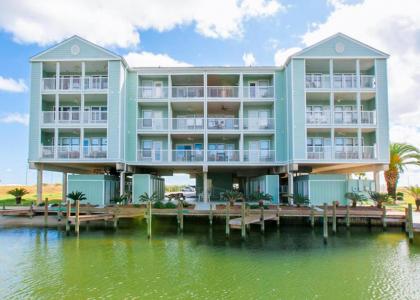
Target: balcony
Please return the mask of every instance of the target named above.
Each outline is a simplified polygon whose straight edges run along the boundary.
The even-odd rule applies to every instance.
[[[332,158],[340,160],[366,159],[377,159],[376,146],[364,146],[360,147],[356,146],[337,146],[333,147],[329,146],[307,146],[307,159],[320,160],[331,160]],[[361,153],[361,159],[359,153],[359,149]]]
[[[82,76],[59,76],[59,89],[62,91],[78,91],[82,90],[82,82],[84,83],[83,86],[84,90],[91,91],[102,91],[108,89],[108,76],[104,75],[90,76],[85,76],[82,81]],[[48,78],[42,78],[42,91],[53,91],[57,89],[56,82],[56,77],[52,77]]]
[[[77,159],[107,159],[107,146],[103,145],[93,146],[56,146],[58,147],[52,146],[48,146],[41,145],[41,157],[44,159],[64,159],[68,160]]]
[[[361,75],[360,78],[360,88],[374,88],[376,87],[376,83],[375,76],[371,75]]]
[[[207,158],[208,162],[239,162],[240,160],[240,151],[238,150],[208,150],[207,154]]]
[[[168,97],[168,88],[166,87],[161,87],[145,86],[142,86],[138,87],[138,98],[143,99],[167,99]]]
[[[60,76],[59,83],[59,89],[63,91],[80,91],[82,87],[82,77],[80,76]]]
[[[204,160],[204,151],[202,150],[172,150],[172,161],[175,162],[203,162]]]
[[[83,123],[88,124],[106,124],[107,122],[107,111],[86,111],[84,112],[83,113]]]
[[[366,125],[376,125],[376,111],[361,111],[361,124]]]
[[[359,124],[366,125],[376,125],[376,111],[361,111],[360,114],[360,122],[358,116],[359,112],[355,111],[333,111],[334,117],[333,121],[330,118],[331,111],[306,111],[306,124],[313,125],[355,125]]]
[[[272,86],[251,86],[249,87],[243,87],[243,97],[246,99],[264,99],[273,98],[274,96],[274,87]]]
[[[239,87],[237,86],[208,86],[207,91],[208,95],[207,93],[208,98],[237,98],[240,96],[238,95]]]
[[[327,159],[331,159],[331,153],[332,148],[329,146],[307,146],[307,158],[309,159],[322,160]]]
[[[358,124],[358,112],[356,111],[334,111],[334,124],[339,125],[347,125]]]
[[[330,111],[307,111],[306,114],[306,124],[321,125],[327,125],[331,123],[330,116]]]
[[[42,81],[42,90],[46,91],[55,90],[56,90],[56,77],[51,77],[53,78],[43,78]]]
[[[96,146],[83,146],[83,158],[92,159],[103,159],[107,158],[107,146],[103,145],[100,145]]]
[[[167,162],[168,160],[168,150],[154,149],[142,149],[137,151],[137,159],[138,161],[147,162]]]
[[[331,76],[327,74],[315,73],[307,73],[305,77],[305,84],[306,88],[312,89],[329,89],[331,86],[330,77]]]
[[[359,80],[357,75],[353,73],[335,73],[333,76],[333,89],[354,89],[359,88],[358,83],[362,89],[371,89],[376,87],[375,75],[361,75]],[[331,78],[329,74],[311,73],[307,73],[305,79],[305,84],[306,88],[311,89],[328,89],[331,87],[330,78]]]
[[[207,121],[207,128],[210,130],[239,130],[239,118],[208,118]]]
[[[273,162],[275,159],[275,151],[273,150],[244,150],[244,161],[249,162]]]
[[[108,89],[108,76],[85,76],[84,79],[84,89],[88,91],[93,91],[104,90]]]
[[[172,121],[172,129],[181,131],[184,130],[188,131],[193,130],[203,130],[204,128],[204,118],[200,117],[196,118],[173,118]]]
[[[275,122],[274,118],[244,118],[243,121],[243,129],[246,130],[252,131],[269,130],[274,130],[275,126]]]
[[[56,111],[42,111],[42,124],[53,124],[57,123],[62,124],[80,124],[82,120],[84,124],[107,124],[107,111],[87,111],[83,112],[83,118],[81,118],[82,112],[78,111],[62,111],[58,112],[58,119],[56,116]]]
[[[187,98],[203,98],[204,96],[204,87],[202,86],[173,86],[172,89],[172,98],[182,98],[180,99]]]
[[[137,130],[167,130],[168,128],[168,119],[166,118],[152,118],[154,119],[148,118],[138,118],[137,121]]]

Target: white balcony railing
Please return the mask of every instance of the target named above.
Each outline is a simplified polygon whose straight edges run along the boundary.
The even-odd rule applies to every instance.
[[[376,111],[361,111],[361,124],[368,125],[375,125],[376,123]]]
[[[210,162],[239,162],[240,160],[240,150],[208,150],[207,155],[207,161]]]
[[[305,82],[306,88],[308,88],[323,89],[332,87],[331,86],[330,81],[330,75],[326,74],[316,73],[307,73],[305,78],[306,84]]]
[[[359,157],[359,147],[357,146],[335,146],[334,149],[334,158],[337,159],[358,159]]]
[[[198,117],[200,118],[173,118],[172,121],[172,129],[175,130],[200,130],[204,129],[204,118]]]
[[[154,149],[141,149],[137,151],[137,159],[138,161],[147,162],[167,162],[168,160],[168,150]]]
[[[357,124],[358,122],[358,112],[356,111],[334,111],[334,124],[342,124],[346,125],[353,124]]]
[[[46,159],[54,159],[55,157],[55,148],[54,146],[42,145],[41,146],[40,152],[41,158]]]
[[[371,75],[360,75],[360,87],[363,88],[375,88],[376,86],[375,76]]]
[[[81,121],[81,112],[79,111],[61,111],[57,114],[59,114],[58,122],[61,123],[80,123]]]
[[[107,146],[105,145],[100,145],[96,146],[83,146],[83,158],[88,159],[106,159],[107,157]]]
[[[55,115],[55,111],[43,111],[42,114],[42,123],[45,124],[54,124],[56,120]]]
[[[207,91],[207,97],[212,98],[236,98],[239,96],[238,93],[239,87],[237,86],[208,86]]]
[[[138,118],[137,121],[137,129],[140,130],[167,130],[168,128],[168,119],[166,118]]]
[[[207,128],[210,130],[239,130],[239,118],[208,118],[207,121]]]
[[[306,123],[309,124],[315,124],[320,125],[329,124],[331,123],[330,116],[330,111],[307,111],[306,114]]]
[[[307,158],[309,159],[322,160],[327,159],[327,160],[331,159],[332,155],[332,151],[331,153],[332,148],[329,146],[307,146]]]
[[[272,86],[255,86],[251,87],[244,87],[243,90],[243,97],[249,99],[260,99],[273,98],[274,96],[274,87]]]
[[[200,98],[204,97],[204,87],[202,86],[173,86],[172,89],[172,98]]]
[[[53,78],[43,78],[42,81],[42,89],[45,91],[51,90],[55,90],[56,88],[56,77],[51,77]]]
[[[60,79],[60,90],[76,91],[81,90],[82,84],[82,77],[80,76],[61,76]]]
[[[81,121],[80,117],[81,111],[60,111],[58,114],[60,118],[56,118],[56,114],[55,111],[42,111],[42,124],[53,124],[57,122],[63,124],[67,123],[72,124],[80,123]],[[84,111],[83,114],[83,123],[88,124],[103,124],[107,123],[107,111]]]
[[[60,159],[80,159],[80,146],[58,146],[57,149],[57,158]]]
[[[86,111],[84,112],[83,113],[83,122],[89,124],[103,124],[107,123],[107,111]]]
[[[377,158],[376,147],[374,146],[362,146],[362,159],[375,159]]]
[[[172,150],[172,161],[175,162],[200,162],[204,161],[204,151],[202,150]]]
[[[108,89],[108,76],[103,75],[98,75],[96,76],[85,76],[84,79],[84,89],[87,90],[104,90]]]
[[[263,130],[273,130],[275,127],[275,122],[274,118],[244,118],[243,121],[243,129],[246,130],[256,131]]]
[[[275,151],[273,150],[244,150],[244,161],[251,162],[271,162],[275,160]]]
[[[357,78],[356,74],[334,74],[333,79],[333,86],[334,88],[343,89],[350,89],[357,88]]]
[[[142,99],[163,99],[168,98],[168,88],[166,87],[161,87],[145,86],[142,86],[138,87],[138,97]]]

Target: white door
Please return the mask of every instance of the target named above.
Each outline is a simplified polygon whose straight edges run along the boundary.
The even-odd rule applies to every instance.
[[[256,92],[257,87],[257,83],[255,82],[250,81],[249,84],[249,98],[256,98],[257,94],[257,90]]]
[[[261,111],[259,111],[258,114],[259,129],[268,129],[269,127],[269,112],[265,110]]]
[[[250,141],[249,146],[249,161],[258,161],[259,155],[259,142],[257,141]]]
[[[155,97],[156,98],[163,98],[164,95],[163,90],[163,82],[161,81],[154,81]]]
[[[269,81],[267,80],[259,80],[258,82],[258,86],[257,97],[261,98],[265,98],[270,96],[269,93]]]

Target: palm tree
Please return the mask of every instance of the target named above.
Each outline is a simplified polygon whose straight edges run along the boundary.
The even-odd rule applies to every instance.
[[[236,190],[229,190],[224,192],[223,195],[224,198],[229,201],[230,205],[233,206],[237,200],[243,200],[243,194],[240,192]]]
[[[390,161],[388,170],[384,172],[384,176],[386,181],[388,194],[395,200],[396,198],[396,194],[397,186],[400,174],[404,172],[404,171],[408,165],[413,165],[420,166],[420,150],[414,146],[404,143],[392,143],[390,146]]]
[[[411,186],[406,189],[409,194],[415,199],[416,209],[418,212],[420,209],[420,188],[417,184],[416,186]]]
[[[345,194],[345,198],[352,201],[352,207],[355,208],[357,204],[357,202],[362,202],[366,200],[364,196],[361,194],[356,193],[352,192],[350,192]]]
[[[76,202],[77,201],[83,201],[87,199],[84,193],[83,193],[79,191],[72,191],[72,192],[66,195],[66,197],[74,201],[75,204]]]
[[[150,195],[146,192],[144,193],[143,194],[139,196],[139,201],[142,202],[148,202],[148,201],[152,202],[156,202],[158,199],[157,194],[154,192],[152,195],[148,196]]]
[[[370,199],[376,203],[377,207],[378,208],[382,208],[383,203],[387,202],[389,198],[389,195],[385,193],[381,193],[372,191],[369,192],[369,195]]]
[[[29,194],[29,193],[26,189],[22,188],[16,188],[6,192],[9,194],[15,197],[16,204],[19,205],[21,204],[22,197],[27,194]]]

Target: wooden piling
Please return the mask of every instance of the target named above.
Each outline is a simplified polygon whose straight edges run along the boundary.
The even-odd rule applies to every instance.
[[[346,226],[348,230],[350,227],[350,208],[348,204],[346,207]]]
[[[323,210],[323,235],[324,243],[327,243],[328,235],[328,222],[327,207],[327,203],[324,203]]]
[[[79,233],[80,221],[79,217],[80,213],[80,201],[75,201],[76,206],[75,213],[75,231],[78,236]]]
[[[150,239],[152,236],[152,202],[150,201],[148,201],[147,204],[147,237]]]
[[[118,218],[115,214],[114,216],[113,221],[113,228],[116,229],[117,229],[118,225]]]
[[[48,224],[48,198],[45,198],[44,207],[44,226],[47,226]]]
[[[57,215],[58,222],[60,222],[62,218],[62,210],[61,212],[62,208],[62,203],[60,202],[58,206]]]
[[[183,231],[183,222],[184,224],[183,215],[183,205],[181,201],[179,201],[178,204],[178,226],[180,231]]]
[[[332,232],[335,234],[337,231],[337,223],[336,208],[337,204],[334,200],[333,204],[333,208],[332,223]]]
[[[246,236],[245,217],[245,202],[242,202],[241,207],[241,236],[244,240]]]
[[[278,203],[277,208],[277,217],[276,221],[277,223],[277,227],[281,226],[280,225],[280,206]]]
[[[311,205],[310,220],[311,227],[314,228],[315,224],[315,212],[314,205]]]
[[[404,224],[405,228],[405,232],[408,233],[408,227],[409,219],[408,212],[408,208],[405,208],[405,220]]]
[[[229,225],[230,217],[230,204],[228,201],[226,204],[226,222],[225,229],[226,237],[229,237],[230,233],[230,223]]]
[[[382,218],[382,222],[383,228],[385,231],[387,227],[386,218],[386,208],[384,205],[383,209]]]
[[[210,204],[209,219],[209,225],[212,226],[213,224],[213,206],[214,205]]]
[[[410,202],[408,205],[408,217],[407,215],[408,223],[408,237],[410,242],[412,243],[414,238],[413,227],[413,218],[412,205]]]
[[[261,233],[264,233],[265,229],[264,213],[264,205],[262,205],[260,209],[260,227]]]
[[[70,223],[69,218],[71,215],[71,203],[68,199],[66,209],[66,231],[68,235],[70,231]]]
[[[3,202],[2,207],[3,211],[4,210],[6,209],[5,204],[5,202]]]

